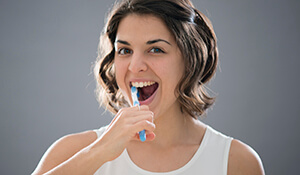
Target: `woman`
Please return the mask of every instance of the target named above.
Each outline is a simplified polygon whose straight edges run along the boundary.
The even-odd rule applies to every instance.
[[[204,87],[214,74],[217,66],[218,54],[215,35],[212,26],[207,18],[193,6],[189,0],[125,0],[115,5],[108,19],[107,24],[100,40],[98,61],[95,67],[96,77],[98,84],[98,95],[100,100],[115,116],[110,124],[97,130],[69,135],[60,139],[50,147],[43,157],[33,174],[137,174],[206,174],[215,175],[226,174],[230,175],[241,174],[264,174],[262,164],[258,155],[247,145],[239,141],[226,136],[199,121],[197,117],[205,114],[205,110],[214,103],[214,98],[207,94]],[[138,89],[140,106],[133,106],[133,100],[131,96],[131,89],[134,85]],[[138,131],[146,130],[146,142],[140,141]]]

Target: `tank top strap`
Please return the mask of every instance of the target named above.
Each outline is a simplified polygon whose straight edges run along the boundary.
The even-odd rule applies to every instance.
[[[211,127],[207,125],[207,130],[210,136],[207,142],[203,157],[206,157],[213,161],[209,163],[206,167],[210,169],[216,168],[217,166],[218,173],[215,174],[225,175],[227,174],[228,162],[229,155],[231,144],[233,138],[225,135],[217,131]]]

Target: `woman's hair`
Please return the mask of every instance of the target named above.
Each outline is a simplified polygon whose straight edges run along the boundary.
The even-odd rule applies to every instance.
[[[116,113],[121,108],[129,105],[120,91],[116,81],[114,66],[114,59],[115,53],[114,44],[119,24],[121,20],[129,14],[148,15],[153,15],[161,19],[166,25],[174,36],[178,46],[182,54],[184,60],[185,68],[183,76],[180,80],[176,88],[175,93],[181,106],[181,110],[195,118],[205,113],[206,109],[210,107],[214,102],[215,98],[208,95],[205,89],[204,84],[210,80],[214,74],[216,70],[218,58],[218,53],[215,34],[211,23],[207,17],[195,8],[189,0],[124,0],[115,4],[107,19],[107,22],[101,35],[98,50],[98,55],[94,71],[97,82],[97,88],[96,90],[99,102],[107,107],[111,112]]]

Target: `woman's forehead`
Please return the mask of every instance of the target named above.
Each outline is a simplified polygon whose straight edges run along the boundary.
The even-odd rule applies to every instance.
[[[173,36],[169,29],[162,19],[159,18],[153,15],[144,15],[130,14],[122,19],[120,22],[117,32],[116,36],[116,40],[123,40],[127,41],[132,40],[142,40],[146,41],[158,39],[162,39],[166,40],[170,42],[174,42],[175,41]]]

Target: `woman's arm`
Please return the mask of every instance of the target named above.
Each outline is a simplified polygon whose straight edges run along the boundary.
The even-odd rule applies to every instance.
[[[97,138],[95,131],[88,131],[82,133],[74,134],[63,137],[54,143],[46,152],[39,163],[37,167],[33,173],[34,175],[46,173],[47,174],[93,174],[97,169],[97,168],[101,166],[105,160],[100,160],[105,156],[100,156],[96,157],[97,153],[94,151],[98,150],[101,151],[101,148],[96,149],[92,149],[94,144]]]
[[[265,173],[264,171],[262,162],[258,154],[249,146],[237,140],[233,140],[231,144],[231,146],[229,154],[228,171],[228,175],[264,175]]]
[[[153,112],[150,111],[148,106],[140,106],[140,111],[138,107],[123,108],[119,111],[114,118],[102,136],[98,140],[95,132],[91,131],[66,136],[60,139],[49,148],[44,155],[33,174],[75,174],[92,174],[106,162],[113,160],[120,156],[130,141],[139,139],[138,132],[144,129],[147,131],[147,140],[149,141],[153,140],[155,136],[153,132],[155,126],[153,123]]]

